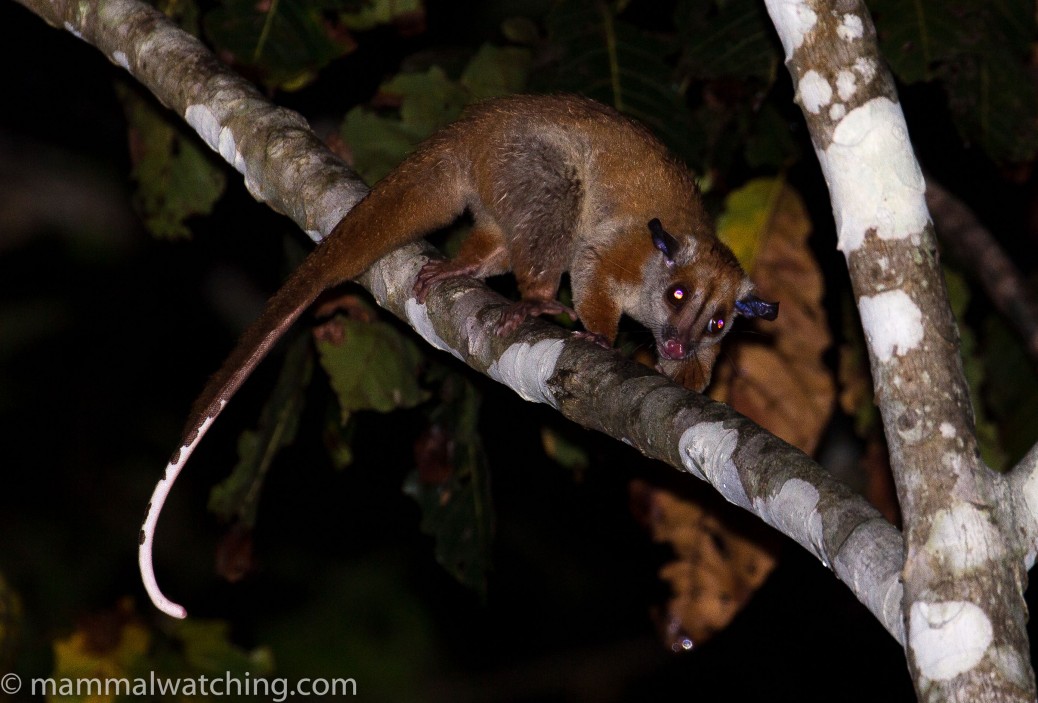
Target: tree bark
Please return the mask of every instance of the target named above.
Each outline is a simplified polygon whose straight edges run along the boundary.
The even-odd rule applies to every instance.
[[[1002,701],[1035,699],[1035,684],[1025,627],[1026,609],[1023,599],[1026,575],[1015,515],[1004,500],[1000,478],[980,461],[969,394],[961,363],[958,332],[948,301],[932,225],[926,209],[924,180],[912,148],[891,75],[878,54],[874,28],[865,5],[856,0],[765,0],[786,52],[786,60],[832,199],[840,249],[846,258],[869,352],[877,402],[881,412],[903,518],[906,555],[903,578],[908,661],[918,695],[922,700]]]
[[[920,170],[914,158],[892,80],[878,57],[872,24],[864,5],[851,1],[767,0],[832,195],[840,248],[846,256],[864,326],[905,524],[905,539],[873,509],[808,458],[726,407],[680,388],[659,375],[541,321],[529,321],[507,338],[494,335],[500,298],[475,281],[456,281],[440,287],[424,306],[414,302],[411,285],[426,256],[420,246],[403,248],[379,262],[362,279],[380,303],[403,318],[431,343],[508,386],[528,400],[548,403],[575,421],[604,432],[715,486],[728,500],[753,512],[818,556],[904,645],[919,696],[928,700],[1034,700],[1035,687],[1024,623],[1023,585],[1038,542],[1036,451],[1005,481],[978,459],[971,409],[959,358],[957,332],[946,297]],[[311,132],[301,116],[274,106],[155,10],[134,0],[83,3],[18,0],[45,19],[83,38],[133,75],[194,127],[206,142],[240,171],[251,194],[294,219],[315,240],[329,231],[367,189]]]
[[[477,282],[453,282],[439,287],[424,306],[413,300],[413,279],[426,259],[418,245],[406,247],[381,260],[362,279],[380,304],[398,314],[431,343],[508,386],[528,400],[549,403],[577,422],[607,433],[655,457],[711,483],[730,500],[754,513],[811,551],[843,580],[895,638],[902,642],[900,567],[902,550],[901,536],[878,512],[804,455],[726,407],[679,387],[654,372],[536,319],[527,322],[508,338],[493,333],[502,299]],[[367,191],[359,179],[312,134],[300,114],[271,105],[249,84],[218,62],[204,46],[151,7],[134,0],[107,0],[89,4],[60,0],[18,0],[53,25],[60,26],[93,45],[147,86],[161,102],[180,114],[215,151],[242,173],[249,193],[288,215],[315,240],[326,234]]]

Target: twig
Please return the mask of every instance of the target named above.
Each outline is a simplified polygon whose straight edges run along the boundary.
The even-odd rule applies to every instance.
[[[1038,362],[1038,297],[989,231],[979,221],[971,210],[942,186],[928,177],[926,199],[939,236],[957,260],[974,271],[991,301],[1022,337],[1033,361]]]

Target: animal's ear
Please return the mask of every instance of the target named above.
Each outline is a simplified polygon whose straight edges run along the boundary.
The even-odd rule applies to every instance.
[[[662,224],[658,218],[654,218],[647,223],[654,245],[663,254],[668,264],[673,264],[676,256],[680,247],[679,242],[663,228]]]
[[[750,319],[759,318],[771,321],[777,318],[779,306],[778,302],[770,303],[762,300],[754,295],[750,295],[736,302],[735,305],[736,310],[743,316]]]

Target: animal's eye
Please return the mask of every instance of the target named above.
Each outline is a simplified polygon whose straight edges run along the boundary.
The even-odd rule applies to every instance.
[[[707,333],[711,335],[717,335],[723,332],[727,323],[722,317],[714,317],[708,322],[707,329]]]
[[[673,285],[667,289],[665,296],[666,302],[676,309],[678,309],[684,305],[688,296],[688,292],[686,288],[683,284],[678,283]]]

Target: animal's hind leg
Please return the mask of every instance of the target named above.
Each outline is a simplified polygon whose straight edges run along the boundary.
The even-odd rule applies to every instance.
[[[418,302],[423,303],[435,285],[445,280],[465,276],[483,278],[507,272],[511,267],[504,237],[497,224],[485,218],[474,224],[473,230],[463,241],[456,256],[450,259],[442,259],[432,260],[423,266],[417,277],[414,290]]]
[[[490,199],[493,215],[500,223],[507,239],[512,267],[522,299],[503,311],[497,330],[498,334],[508,334],[528,317],[549,314],[567,314],[574,320],[578,319],[575,311],[556,300],[562,275],[571,264],[578,220],[584,194],[579,174],[565,152],[556,145],[535,137],[510,145],[500,162],[500,172],[495,182],[496,190]]]

